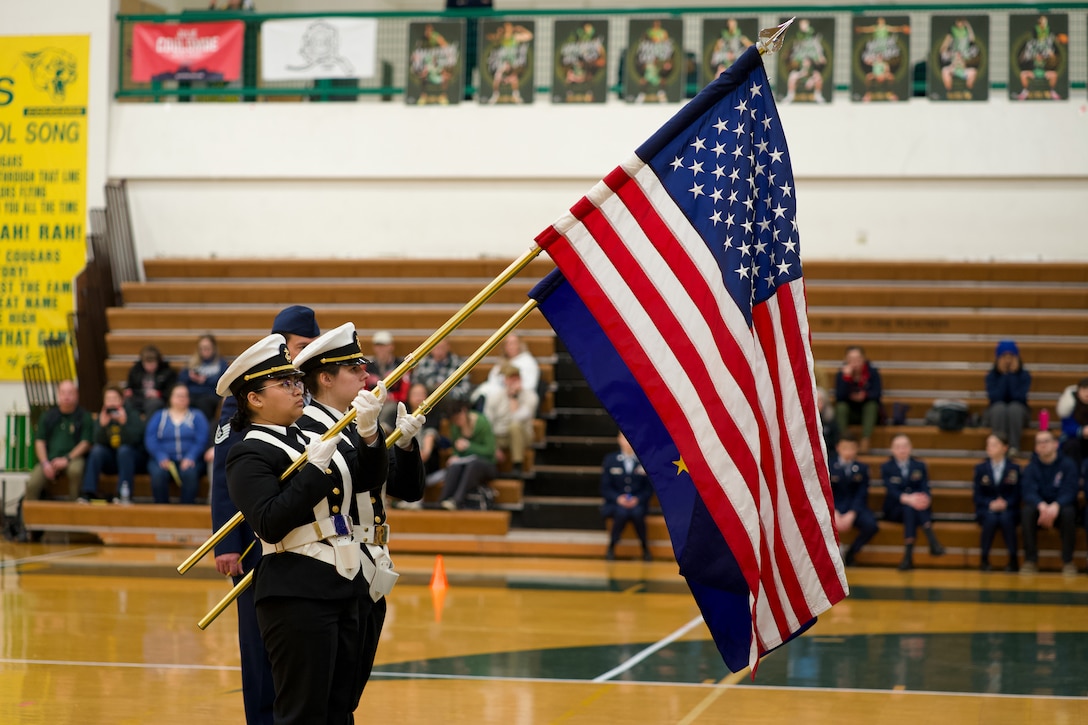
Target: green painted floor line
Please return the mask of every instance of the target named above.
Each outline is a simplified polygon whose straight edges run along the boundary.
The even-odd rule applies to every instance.
[[[736,687],[824,688],[867,691],[904,691],[978,695],[1088,697],[1088,633],[1076,632],[1014,633],[986,632],[970,634],[890,634],[800,638],[762,659],[755,682],[743,677]],[[647,647],[647,642],[614,645],[530,650],[390,663],[377,667],[375,674],[384,678],[447,677],[537,679],[590,682]],[[674,641],[611,681],[687,685],[717,682],[729,674],[710,640]]]

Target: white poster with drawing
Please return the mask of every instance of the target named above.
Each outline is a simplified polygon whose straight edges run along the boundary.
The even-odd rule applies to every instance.
[[[372,78],[376,68],[377,20],[372,18],[310,18],[299,20],[270,20],[261,25],[261,73],[263,81],[281,81],[338,78]]]

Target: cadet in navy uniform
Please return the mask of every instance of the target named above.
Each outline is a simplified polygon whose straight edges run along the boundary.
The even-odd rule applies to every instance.
[[[985,572],[990,571],[989,553],[998,528],[1001,529],[1008,552],[1008,561],[1004,571],[1013,572],[1018,570],[1018,546],[1016,529],[1020,514],[1021,486],[1020,468],[1008,455],[1009,446],[1007,436],[1003,433],[993,433],[986,438],[987,459],[975,466],[973,482],[973,495],[976,512],[976,519],[982,528],[980,543],[981,560],[980,569]]]
[[[271,334],[242,353],[225,372],[216,389],[220,395],[233,394],[239,406],[231,427],[245,433],[229,454],[226,468],[229,493],[260,539],[263,555],[254,573],[254,599],[258,623],[272,669],[275,690],[274,721],[278,725],[353,722],[353,697],[358,670],[359,596],[366,582],[361,576],[361,555],[347,511],[352,501],[351,481],[385,480],[389,461],[377,423],[383,400],[363,390],[351,402],[361,443],[349,461],[338,449],[338,437],[325,441],[315,434],[307,434],[295,425],[304,410],[302,375],[293,365],[284,337]],[[283,481],[280,477],[304,452],[308,460]],[[351,475],[333,476],[333,467]]]
[[[272,725],[275,693],[270,666],[255,615],[252,586],[237,598],[238,631],[244,707],[247,725]],[[229,395],[223,400],[220,419],[214,437],[214,460],[210,484],[211,494],[210,499],[213,529],[217,531],[238,512],[228,493],[225,466],[229,451],[242,437],[241,432],[231,432],[230,420],[238,410],[235,398]],[[244,520],[215,546],[215,566],[221,575],[232,576],[235,586],[244,575],[255,568],[261,556],[260,545],[254,545],[256,538],[248,522]],[[320,334],[313,309],[295,304],[284,309],[274,318],[271,332],[282,334],[293,357]],[[243,560],[240,556],[248,550]]]
[[[897,568],[902,571],[913,569],[913,548],[918,526],[921,526],[927,538],[931,555],[940,556],[944,554],[944,549],[937,539],[932,529],[931,499],[926,465],[921,461],[912,457],[912,446],[909,437],[902,433],[892,438],[891,447],[892,456],[881,467],[881,476],[887,491],[883,507],[885,520],[904,523],[904,557]]]
[[[875,536],[878,530],[877,519],[867,504],[870,480],[870,472],[867,464],[857,461],[858,442],[848,434],[841,437],[836,447],[837,457],[830,467],[830,481],[833,495],[835,526],[840,535],[853,528],[858,529],[858,534],[846,552],[844,560],[846,565],[852,565],[863,546]]]
[[[341,481],[341,488],[355,492],[350,509],[356,540],[361,546],[362,575],[367,584],[359,599],[360,639],[358,645],[359,663],[352,709],[357,705],[371,673],[387,609],[386,598],[397,578],[386,544],[389,534],[384,506],[385,480],[360,480],[352,478],[350,462],[362,445],[359,433],[352,425],[341,431],[338,450],[349,464],[345,469],[333,466],[333,475]],[[367,382],[366,359],[363,355],[354,324],[346,323],[312,341],[293,361],[304,376],[305,385],[312,398],[298,424],[305,430],[322,436],[345,416],[356,396],[365,389]],[[401,434],[390,451],[388,486],[392,495],[407,501],[419,501],[423,496],[425,485],[422,460],[414,438],[425,421],[425,417],[408,415],[404,403],[397,403],[396,425]]]
[[[632,448],[621,432],[617,437],[620,451],[609,455],[604,459],[602,467],[601,491],[604,501],[600,511],[605,518],[612,518],[611,537],[606,556],[609,561],[615,558],[614,550],[627,523],[632,523],[642,546],[644,561],[651,561],[652,557],[647,539],[646,518],[649,502],[653,492],[649,477],[635,455]]]
[[[1075,575],[1077,570],[1073,560],[1075,540],[1075,521],[1076,499],[1079,487],[1078,473],[1075,462],[1070,458],[1059,455],[1057,438],[1048,430],[1040,430],[1035,437],[1035,452],[1030,462],[1024,469],[1022,479],[1022,493],[1023,497],[1022,518],[1025,559],[1022,573],[1031,574],[1038,571],[1037,531],[1039,527],[1059,529],[1061,538],[1061,553],[1064,575]]]

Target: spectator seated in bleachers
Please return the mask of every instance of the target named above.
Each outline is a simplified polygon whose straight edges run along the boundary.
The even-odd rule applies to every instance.
[[[910,438],[905,434],[898,434],[891,441],[891,457],[881,467],[881,475],[886,491],[883,508],[884,520],[902,523],[904,528],[904,556],[898,567],[901,572],[913,569],[913,550],[918,527],[921,527],[928,540],[931,556],[940,556],[946,553],[932,529],[932,501],[926,464],[912,456],[912,446]]]
[[[200,477],[204,469],[205,455],[209,440],[209,425],[202,412],[191,407],[187,386],[177,383],[169,392],[169,406],[152,414],[147,423],[144,440],[149,459],[149,472],[151,479],[152,492],[155,503],[169,503],[169,489],[171,478],[180,486],[180,503],[187,504],[195,503]]]
[[[1079,467],[1088,461],[1088,378],[1083,378],[1075,385],[1068,386],[1060,396],[1056,409],[1061,421],[1061,450],[1064,455],[1074,460]]]
[[[986,459],[974,467],[973,496],[977,520],[981,527],[980,552],[980,570],[986,572],[991,571],[989,553],[998,528],[1002,531],[1008,554],[1008,561],[1004,571],[1013,572],[1018,571],[1018,544],[1016,530],[1020,517],[1021,487],[1021,473],[1019,465],[1008,457],[1009,445],[1003,434],[991,433],[986,440]]]
[[[228,366],[227,361],[219,354],[216,339],[210,334],[205,334],[198,339],[196,349],[185,368],[179,373],[178,382],[186,385],[189,391],[192,406],[202,412],[209,421],[218,420],[217,412],[221,400],[215,391],[217,383]]]
[[[45,411],[38,422],[35,438],[34,449],[38,462],[32,470],[26,486],[26,498],[33,500],[41,499],[46,485],[63,477],[67,479],[69,498],[75,499],[81,486],[86,457],[92,446],[93,426],[91,415],[79,405],[78,385],[72,380],[63,380],[56,387],[56,405]]]
[[[478,386],[472,395],[472,402],[482,408],[483,399],[490,390],[502,390],[504,386],[504,377],[501,369],[506,365],[512,365],[520,371],[521,377],[521,384],[523,388],[537,392],[539,399],[540,391],[540,370],[539,363],[521,340],[516,333],[510,333],[503,339],[500,359],[490,370],[486,381]]]
[[[469,497],[484,497],[477,500],[480,508],[487,508],[493,496],[488,483],[496,477],[495,460],[495,439],[489,422],[483,414],[470,410],[467,400],[454,400],[449,407],[449,434],[453,454],[447,462],[440,505],[449,511],[464,507]]]
[[[138,411],[124,400],[121,388],[111,385],[103,390],[103,405],[93,424],[93,446],[88,457],[78,501],[87,504],[93,499],[107,498],[101,484],[101,474],[117,474],[117,484],[113,494],[108,497],[114,503],[129,502],[134,486],[136,473],[145,471],[147,458],[144,448],[144,436],[145,424]]]
[[[452,351],[448,339],[444,338],[433,347],[430,353],[423,358],[412,371],[412,383],[423,383],[428,391],[434,391],[453,374],[462,363],[463,359]],[[468,376],[464,376],[447,394],[450,398],[462,398],[467,399],[471,393],[471,385]],[[414,410],[409,404],[409,411]]]
[[[502,366],[503,384],[501,388],[491,386],[486,393],[483,413],[490,423],[495,437],[497,463],[502,465],[508,461],[514,475],[520,477],[523,473],[526,453],[533,440],[533,423],[538,407],[539,399],[535,391],[524,387],[522,383],[520,370],[512,364]]]
[[[368,375],[366,387],[372,390],[378,382],[383,380],[403,362],[403,357],[399,357],[394,354],[394,337],[389,331],[377,331],[372,338],[372,353],[369,357],[366,367]],[[409,388],[411,384],[410,375],[406,373],[398,381],[387,388],[388,394],[379,420],[385,430],[391,430],[395,425],[397,403],[406,402]]]
[[[867,360],[863,349],[859,346],[851,346],[846,349],[842,369],[837,373],[835,382],[836,418],[840,431],[845,431],[850,424],[861,424],[862,430],[859,446],[860,452],[864,454],[869,452],[872,434],[880,415],[882,383],[878,369]]]
[[[147,345],[140,351],[140,357],[129,370],[123,394],[141,414],[145,418],[161,408],[165,407],[169,391],[177,381],[177,374],[154,345]]]
[[[648,475],[636,456],[625,436],[620,432],[617,437],[619,451],[608,455],[603,459],[600,488],[603,501],[600,514],[606,519],[613,519],[606,557],[610,561],[615,559],[615,548],[628,522],[632,524],[642,547],[644,561],[652,561],[652,556],[649,546],[646,518],[653,489]]]
[[[441,461],[442,437],[440,431],[442,418],[439,405],[427,415],[427,422],[415,437],[423,464],[427,485],[437,485],[445,479]],[[410,387],[406,406],[409,413],[414,412],[430,393],[428,389],[422,382],[415,382]],[[393,504],[396,509],[423,509],[422,501],[398,501]]]
[[[1030,417],[1028,398],[1031,385],[1031,375],[1023,366],[1016,342],[1009,340],[1001,340],[995,348],[995,363],[985,377],[986,390],[989,403],[987,414],[992,431],[1004,434],[1009,442],[1011,456],[1018,456],[1021,437]]]
[[[1076,501],[1079,489],[1079,473],[1074,462],[1060,454],[1057,439],[1049,430],[1040,430],[1035,437],[1035,453],[1023,471],[1022,484],[1023,507],[1021,511],[1024,545],[1024,563],[1020,573],[1033,574],[1038,571],[1037,533],[1039,528],[1058,529],[1060,533],[1063,575],[1076,575],[1074,560]]]
[[[830,478],[834,507],[834,524],[840,536],[853,528],[858,529],[858,534],[844,554],[844,564],[854,565],[857,554],[878,533],[878,523],[868,504],[870,473],[868,465],[857,460],[858,444],[851,435],[844,435],[838,441],[830,468]]]

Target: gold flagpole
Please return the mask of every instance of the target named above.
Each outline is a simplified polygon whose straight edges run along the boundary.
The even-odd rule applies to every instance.
[[[425,415],[477,365],[502,339],[528,316],[538,305],[536,300],[530,299],[498,329],[471,355],[433,392],[425,399],[413,413]],[[196,624],[203,631],[243,592],[251,585],[253,577],[252,569]],[[400,429],[394,429],[386,439],[386,446],[391,447],[401,436]],[[332,437],[326,434],[325,438]]]
[[[481,290],[453,316],[433,333],[411,353],[382,381],[387,388],[393,385],[410,370],[442,340],[463,323],[474,312],[538,256],[543,249],[534,244],[530,249],[508,266],[504,271]],[[213,549],[232,530],[245,519],[239,511],[176,568],[179,574],[184,574]],[[322,437],[326,440],[335,437],[354,420],[356,414],[353,408]],[[305,452],[281,475],[281,480],[285,479],[307,461]]]

